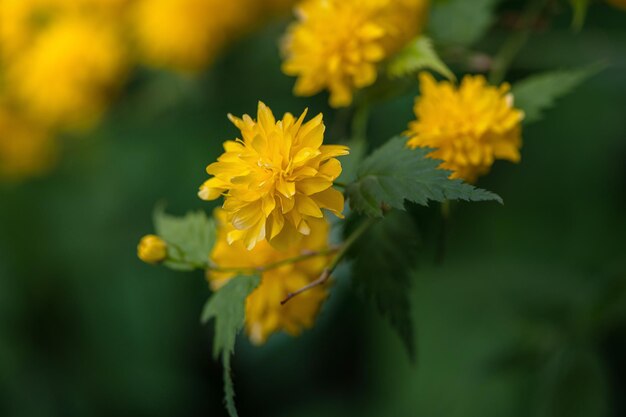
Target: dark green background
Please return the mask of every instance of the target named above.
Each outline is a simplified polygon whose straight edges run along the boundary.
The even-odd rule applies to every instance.
[[[626,13],[599,4],[591,9],[587,25],[581,33],[571,32],[566,7],[551,27],[535,35],[516,61],[509,78],[513,81],[538,71],[606,62],[609,67],[559,103],[543,121],[524,129],[523,161],[519,166],[500,161],[478,185],[501,194],[506,205],[484,203],[455,205],[449,227],[445,261],[439,266],[433,261],[441,225],[438,208],[413,209],[422,233],[412,296],[419,350],[417,363],[411,366],[397,338],[373,310],[351,294],[344,270],[315,328],[296,340],[280,335],[258,349],[241,337],[233,364],[241,416],[565,416],[626,416],[626,119]],[[253,113],[260,98],[278,113],[302,111],[305,106],[325,113],[330,140],[341,139],[341,118],[326,107],[324,95],[309,99],[291,97],[292,80],[280,74],[277,41],[284,25],[277,23],[237,44],[197,81],[146,71],[136,74],[101,128],[87,138],[67,139],[61,165],[46,178],[0,187],[0,416],[222,416],[221,368],[210,359],[211,329],[199,325],[200,310],[209,293],[201,273],[183,274],[141,264],[134,254],[138,238],[152,230],[151,215],[155,202],[165,199],[171,212],[211,207],[194,196],[205,176],[204,167],[219,154],[221,142],[238,134],[225,114]],[[411,117],[415,89],[373,109],[369,138],[375,144],[404,130]],[[481,45],[492,53],[506,35],[495,27]],[[512,1],[502,11],[517,7]]]

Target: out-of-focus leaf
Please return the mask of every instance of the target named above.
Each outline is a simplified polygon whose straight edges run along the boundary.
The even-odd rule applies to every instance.
[[[437,72],[450,80],[454,80],[456,77],[452,72],[440,58],[437,53],[430,38],[423,36],[419,36],[407,44],[393,59],[389,64],[387,69],[388,73],[391,77],[400,77],[410,75],[424,69],[429,69]]]
[[[384,218],[372,226],[362,238],[357,241],[350,253],[350,257],[354,258],[353,269],[353,287],[367,299],[376,305],[379,311],[390,323],[400,337],[411,359],[415,358],[415,350],[414,331],[409,296],[411,283],[410,274],[414,265],[418,238],[413,220],[406,212],[392,211]],[[352,227],[348,227],[348,233]]]
[[[406,137],[396,137],[389,141],[362,162],[355,182],[349,184],[346,191],[349,199],[351,208],[372,217],[383,217],[383,204],[403,211],[406,200],[425,206],[431,201],[459,200],[474,201],[497,201],[502,203],[501,198],[495,194],[472,186],[457,179],[453,180],[449,179],[450,171],[438,169],[441,161],[431,159],[426,156],[432,150],[423,148],[418,148],[413,150],[406,147]]]
[[[568,70],[552,71],[532,76],[519,82],[514,85],[512,90],[516,106],[525,112],[525,122],[526,124],[541,120],[545,111],[552,107],[557,99],[569,93],[588,78],[595,74],[600,70],[599,66]]]
[[[572,25],[576,30],[580,30],[584,25],[588,9],[590,4],[590,0],[570,0],[573,10],[573,16]]]
[[[604,417],[608,415],[608,403],[606,395],[607,389],[606,371],[598,355],[591,351],[578,348],[565,348],[553,356],[546,366],[541,374],[541,379],[537,385],[537,408],[533,415],[540,417]]]
[[[237,334],[243,327],[245,319],[245,307],[246,299],[259,284],[260,276],[237,276],[229,281],[226,285],[215,293],[206,303],[201,316],[201,321],[205,324],[211,319],[215,318],[215,329],[213,347],[213,355],[216,360],[221,354],[224,372],[225,405],[231,417],[237,416],[234,400],[235,395],[231,373],[230,357],[233,353]]]
[[[166,214],[162,205],[155,209],[154,220],[156,233],[168,243],[168,257],[177,261],[169,260],[164,265],[177,270],[192,270],[199,266],[206,264],[216,238],[216,233],[213,219],[209,218],[203,211],[189,212],[183,217],[178,217]]]
[[[447,0],[435,3],[432,7],[429,28],[429,32],[435,41],[459,45],[469,46],[481,39],[493,21],[493,14],[495,6],[498,4],[499,0]]]

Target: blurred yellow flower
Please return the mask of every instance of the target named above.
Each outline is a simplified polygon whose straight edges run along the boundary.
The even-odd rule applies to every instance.
[[[132,20],[134,33],[139,50],[147,64],[158,67],[170,68],[184,72],[192,72],[200,70],[211,62],[225,44],[245,28],[254,16],[246,5],[253,5],[252,0],[139,0],[134,9]]]
[[[306,110],[297,120],[291,113],[286,113],[281,121],[277,121],[269,108],[259,101],[257,121],[245,114],[242,119],[229,115],[230,120],[241,130],[242,139],[224,142],[225,153],[220,156],[217,161],[207,167],[207,173],[213,176],[200,187],[199,196],[205,200],[214,200],[224,194],[225,200],[223,207],[234,228],[228,234],[229,243],[243,240],[244,246],[250,250],[259,242],[266,239],[276,248],[284,248],[295,244],[300,237],[311,233],[311,224],[317,219],[323,219],[322,209],[328,209],[340,217],[344,207],[344,195],[332,187],[334,181],[342,172],[341,163],[335,158],[349,153],[348,147],[337,145],[323,145],[324,127],[321,114],[304,124]]]
[[[622,9],[626,10],[626,0],[606,0],[612,5]]]
[[[90,126],[99,119],[109,100],[113,89],[119,85],[123,79],[126,61],[122,41],[112,25],[101,24],[76,16],[68,16],[59,19],[40,33],[32,45],[10,63],[7,73],[9,92],[30,116],[36,120],[51,126],[67,128],[84,128]]]
[[[295,95],[308,96],[313,95],[325,89],[330,90],[330,104],[334,107],[350,106],[355,90],[373,84],[377,78],[378,64],[393,54],[407,42],[421,32],[426,13],[427,0],[304,0],[296,9],[298,21],[291,25],[284,40],[283,49],[285,57],[282,68],[285,74],[298,77],[294,89]]]
[[[299,295],[297,299],[282,306],[281,302],[288,294],[301,288],[318,278],[328,262],[328,256],[319,256],[295,263],[286,264],[278,268],[270,269],[262,273],[260,286],[246,299],[246,331],[253,344],[263,344],[270,335],[276,332],[283,331],[293,336],[299,335],[302,330],[312,326],[323,302],[327,296],[327,290],[321,285]],[[248,251],[241,241],[230,244],[227,237],[233,229],[224,210],[219,209],[215,211],[218,228],[217,240],[210,257],[212,263],[221,268],[258,268],[307,253],[327,250],[329,227],[325,219],[317,219],[311,222],[311,233],[285,251],[278,251],[266,242],[260,242],[252,251]],[[208,270],[207,277],[213,290],[218,290],[237,274],[218,272]]]
[[[443,161],[441,167],[452,171],[451,178],[461,178],[468,182],[475,182],[478,177],[489,171],[495,159],[502,159],[519,163],[521,143],[521,123],[525,114],[513,106],[513,99],[508,83],[497,87],[489,86],[483,76],[465,76],[458,88],[447,81],[437,82],[430,74],[423,72],[420,76],[421,96],[416,99],[414,110],[417,120],[410,123],[407,134],[409,148],[428,147],[436,149],[429,156]]]
[[[14,181],[41,174],[47,171],[54,164],[56,157],[56,143],[50,135],[43,129],[36,127],[32,122],[28,121],[13,111],[0,104],[0,179]]]
[[[137,254],[140,260],[147,263],[154,264],[164,261],[167,257],[167,243],[159,237],[155,235],[145,235],[140,241],[137,248]]]

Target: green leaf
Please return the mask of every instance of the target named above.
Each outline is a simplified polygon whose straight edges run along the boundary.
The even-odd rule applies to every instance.
[[[379,311],[390,323],[399,336],[410,358],[415,359],[415,347],[413,326],[409,296],[411,283],[411,270],[414,265],[418,239],[415,225],[411,217],[406,212],[393,211],[371,227],[362,238],[357,241],[348,255],[354,259],[353,268],[353,286],[357,292],[376,305]],[[347,229],[351,229],[354,219],[350,219]]]
[[[372,217],[383,217],[383,204],[403,211],[406,200],[425,206],[431,201],[443,202],[447,200],[486,201],[494,200],[502,203],[501,198],[495,194],[472,186],[457,179],[453,180],[449,179],[450,172],[438,168],[441,162],[425,157],[432,150],[424,148],[410,149],[405,146],[407,138],[397,137],[392,139],[362,162],[356,181],[348,185],[346,191],[352,209]]]
[[[208,217],[203,211],[189,212],[183,217],[178,217],[166,214],[162,205],[156,208],[154,218],[156,233],[168,243],[168,260],[164,265],[177,270],[192,270],[206,265],[216,237],[216,232],[213,219]]]
[[[432,40],[424,36],[420,36],[408,43],[393,59],[389,64],[387,71],[391,77],[401,77],[413,74],[423,69],[429,69],[437,72],[450,80],[455,80],[456,78],[452,72],[439,57],[434,48]]]
[[[583,27],[585,22],[588,9],[590,4],[590,0],[570,0],[573,10],[573,16],[572,25],[574,29],[579,30]]]
[[[225,396],[224,400],[227,411],[230,417],[238,417],[238,415],[234,399],[235,397],[234,385],[232,377],[232,371],[230,362],[231,360],[231,355],[225,354],[222,359],[223,369],[223,374],[224,392]]]
[[[515,106],[519,108],[525,112],[525,118],[524,122],[527,124],[541,120],[545,111],[552,107],[557,99],[569,93],[586,80],[601,70],[599,64],[595,66],[577,69],[553,71],[532,76],[519,82],[514,85],[512,91],[515,101]]]
[[[539,375],[540,379],[536,384],[537,388],[534,415],[542,417],[571,417],[604,416],[610,415],[609,399],[607,397],[608,387],[607,372],[601,358],[596,352],[592,350],[570,345],[557,352],[549,359]]]
[[[435,41],[457,45],[470,46],[482,38],[489,27],[492,23],[494,15],[494,9],[500,0],[448,0],[438,2],[433,4],[430,17],[429,32]]]
[[[213,347],[213,355],[216,360],[220,354],[233,354],[236,336],[243,326],[245,318],[245,301],[249,294],[259,285],[260,277],[255,275],[250,276],[237,276],[233,278],[222,288],[214,293],[205,305],[201,317],[201,322],[205,324],[214,317],[215,319],[215,335]]]
[[[210,298],[205,305],[201,317],[201,322],[205,324],[215,317],[215,330],[213,346],[213,355],[216,360],[222,355],[225,400],[226,409],[231,417],[237,417],[237,413],[234,400],[235,395],[231,372],[230,358],[233,353],[237,335],[244,326],[246,299],[260,283],[260,276],[236,276]]]

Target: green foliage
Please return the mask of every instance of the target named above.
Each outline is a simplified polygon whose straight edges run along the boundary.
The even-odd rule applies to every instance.
[[[227,410],[231,417],[236,417],[237,413],[234,402],[234,388],[231,374],[230,357],[233,353],[237,334],[243,327],[245,319],[245,303],[248,296],[260,283],[260,276],[237,276],[229,281],[225,286],[215,293],[206,303],[201,316],[201,320],[203,324],[215,317],[215,329],[213,347],[213,355],[216,360],[222,355],[224,378],[225,400]]]
[[[449,43],[455,45],[460,45],[469,46],[481,39],[493,21],[493,15],[494,9],[499,0],[446,0],[435,3],[432,7],[429,26],[429,31],[437,42]]]
[[[450,171],[437,169],[441,162],[437,160],[431,159],[426,156],[431,150],[423,148],[412,150],[405,146],[406,141],[405,137],[397,137],[392,139],[363,161],[358,171],[357,180],[347,186],[347,193],[351,208],[372,217],[383,217],[383,204],[403,211],[406,200],[422,205],[428,205],[429,200],[441,202],[448,200],[485,201],[494,200],[502,203],[501,198],[494,193],[476,188],[459,180],[449,180]]]
[[[607,416],[609,408],[607,394],[607,384],[606,371],[597,354],[590,350],[574,347],[567,347],[557,352],[548,360],[546,365],[541,371],[541,379],[537,387],[539,391],[536,395],[538,399],[535,415],[542,417],[568,417]]]
[[[192,270],[198,268],[204,268],[216,238],[216,232],[213,219],[208,217],[203,211],[189,212],[183,217],[177,217],[165,213],[163,205],[159,205],[156,209],[154,214],[155,232],[168,243],[168,260],[164,265],[177,270]]]
[[[232,417],[238,417],[238,415],[234,399],[235,397],[234,385],[232,377],[231,359],[231,355],[225,354],[222,359],[223,371],[223,377],[224,389],[225,399],[224,397],[225,404],[228,414]]]
[[[353,270],[353,285],[356,290],[377,306],[378,310],[390,323],[401,339],[410,358],[414,360],[415,354],[414,328],[411,313],[411,308],[409,296],[411,284],[410,279],[410,273],[415,261],[417,237],[416,228],[410,215],[404,212],[393,211],[369,228],[365,235],[355,243],[349,255],[354,259]]]
[[[588,9],[590,4],[590,0],[570,0],[573,10],[573,16],[572,25],[574,29],[579,30],[583,27],[585,22]]]
[[[243,326],[245,318],[245,301],[248,295],[259,285],[260,277],[255,275],[250,276],[237,276],[233,278],[222,288],[214,293],[204,307],[201,317],[201,322],[205,324],[214,317],[215,319],[215,337],[213,347],[213,355],[216,360],[220,354],[232,354],[234,350],[235,340],[237,334]]]
[[[547,72],[542,74],[532,76],[515,84],[512,90],[516,106],[525,112],[525,118],[524,122],[527,124],[541,120],[544,112],[554,106],[555,101],[573,90],[587,79],[599,71],[599,66],[588,67],[572,70],[563,70]]]
[[[423,36],[419,36],[413,40],[397,54],[389,64],[387,71],[391,77],[400,77],[410,75],[424,69],[429,69],[437,72],[450,80],[454,80],[456,77],[452,72],[440,58],[437,53],[430,38]]]

